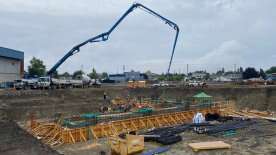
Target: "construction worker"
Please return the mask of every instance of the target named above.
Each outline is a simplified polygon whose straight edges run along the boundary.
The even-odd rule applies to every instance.
[[[194,115],[193,120],[194,125],[195,123],[194,131],[198,133],[203,133],[205,129],[206,128],[203,128],[199,126],[196,125],[200,125],[200,124],[205,122],[205,118],[202,113],[198,112]]]
[[[103,96],[104,100],[106,100],[107,99],[107,95],[105,91]]]

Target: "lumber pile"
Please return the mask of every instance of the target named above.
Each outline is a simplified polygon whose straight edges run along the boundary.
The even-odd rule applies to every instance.
[[[61,128],[58,124],[54,123],[49,123],[45,124],[39,124],[35,127],[31,129],[32,136],[33,134],[37,139],[41,139],[44,143],[53,146],[63,144],[61,133]]]
[[[243,110],[237,111],[235,110],[229,111],[229,115],[235,116],[238,117],[256,118],[260,119],[264,119],[274,121],[276,121],[276,118],[271,116],[273,116],[273,113],[267,112],[269,111],[265,111],[251,110],[245,109]]]

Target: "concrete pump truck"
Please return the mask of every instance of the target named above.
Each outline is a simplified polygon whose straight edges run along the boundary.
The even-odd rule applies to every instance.
[[[160,19],[165,22],[165,24],[169,25],[172,29],[176,31],[171,54],[167,71],[167,74],[169,74],[173,58],[176,45],[178,39],[179,29],[178,25],[147,7],[139,3],[135,3],[131,5],[131,6],[116,22],[109,30],[105,32],[91,38],[75,46],[60,59],[47,73],[47,76],[43,77],[40,77],[38,83],[38,87],[43,88],[43,87],[48,88],[56,88],[61,87],[59,88],[71,87],[75,85],[77,86],[80,85],[84,86],[90,84],[91,80],[86,76],[81,81],[75,80],[66,80],[56,79],[52,76],[55,71],[71,56],[79,52],[81,47],[89,43],[93,43],[106,41],[108,40],[110,35],[115,29],[130,13],[136,9],[140,9]]]

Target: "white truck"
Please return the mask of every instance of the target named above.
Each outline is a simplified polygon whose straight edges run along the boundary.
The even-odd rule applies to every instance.
[[[37,87],[37,83],[38,79],[22,79],[18,80],[15,80],[14,83],[14,88],[18,90],[22,89],[26,90],[24,89],[36,89]]]
[[[198,81],[191,81],[187,83],[186,82],[186,87],[189,88],[206,88],[207,86],[208,85],[204,82]]]
[[[89,87],[93,87],[100,88],[102,84],[98,79],[91,79],[91,82],[89,83]]]
[[[152,83],[152,87],[167,87],[171,86],[167,83],[163,81],[161,81],[161,82],[153,84]]]
[[[51,88],[54,89],[71,88],[82,88],[89,85],[90,81],[89,81],[85,79],[80,80],[62,79],[51,78],[50,76],[46,76],[44,77],[40,77],[38,80],[37,84],[38,88],[43,89],[47,89]]]

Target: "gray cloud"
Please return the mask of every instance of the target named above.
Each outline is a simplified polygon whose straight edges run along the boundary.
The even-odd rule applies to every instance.
[[[197,64],[204,64],[208,65],[214,69],[225,67],[230,68],[236,65],[245,65],[243,64],[244,60],[244,56],[246,55],[246,47],[245,47],[240,43],[235,40],[230,40],[232,41],[227,41],[223,42],[220,46],[209,52],[205,55],[201,57],[194,62]],[[216,70],[212,70],[213,72]]]
[[[245,66],[252,66],[266,68],[275,64],[275,56],[276,22],[276,1],[272,0],[261,1],[257,0],[197,0],[193,1],[185,0],[168,0],[152,1],[145,0],[140,2],[176,22],[180,27],[181,32],[175,55],[172,71],[184,70],[188,62],[192,69],[206,69],[212,71],[224,66],[228,69],[232,69],[234,64]],[[134,1],[120,0],[83,0],[79,1],[67,0],[50,0],[46,1],[38,0],[11,0],[7,1],[0,1],[1,8],[0,13],[0,46],[12,48],[25,51],[26,63],[34,56],[44,59],[48,69],[52,66],[68,51],[75,45],[91,37],[107,30]],[[77,70],[82,68],[87,72],[94,66],[97,70],[111,72],[122,71],[122,66],[126,65],[127,69],[133,69],[142,71],[149,70],[157,72],[165,72],[167,68],[174,35],[174,31],[154,17],[137,10],[126,19],[111,35],[109,41],[95,44],[88,45],[82,48],[80,53],[70,58],[59,68],[60,72]]]

